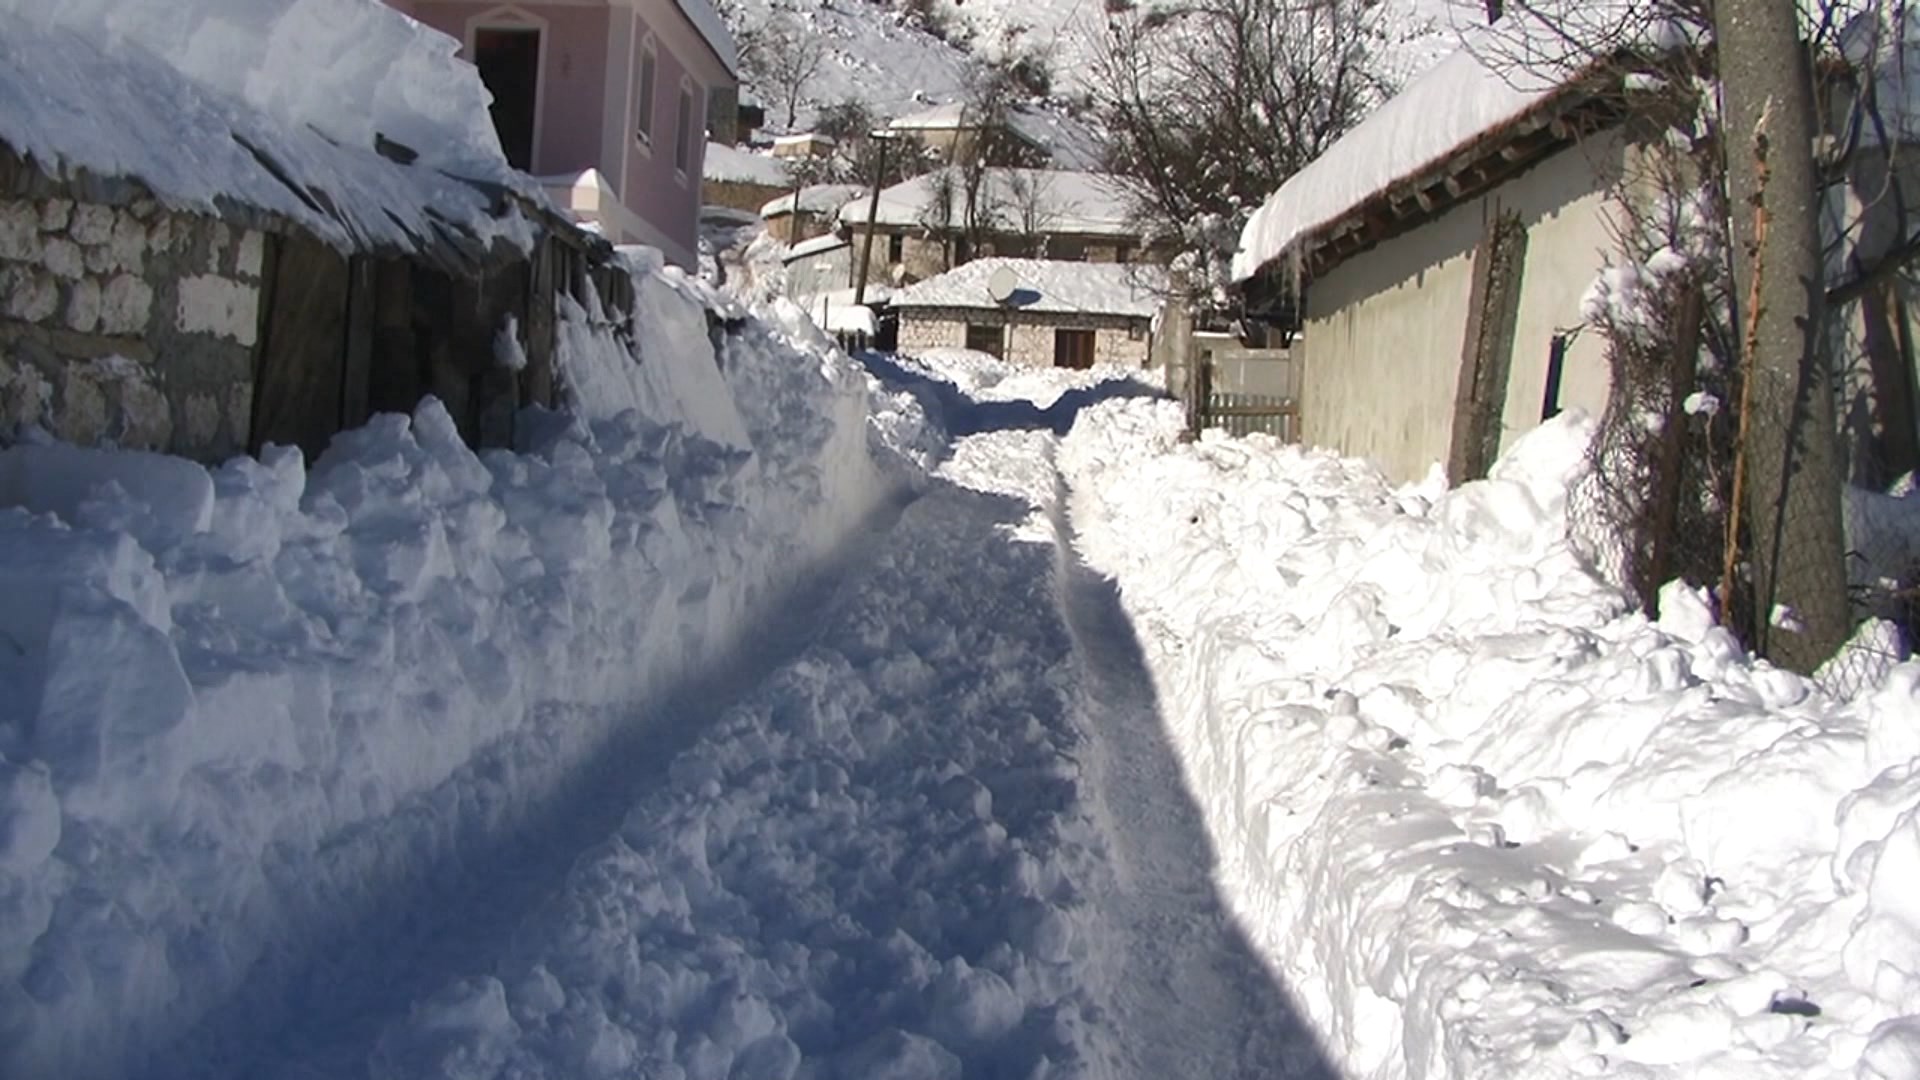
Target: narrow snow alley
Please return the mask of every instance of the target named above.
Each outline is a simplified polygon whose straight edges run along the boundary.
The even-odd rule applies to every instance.
[[[373,1076],[1000,1077],[1334,1076],[1221,908],[1206,836],[1161,728],[1148,675],[1110,584],[1080,565],[1064,542],[1052,431],[1003,429],[962,438],[931,484],[813,614],[816,632],[663,768],[636,762],[629,810],[534,907],[390,1022],[366,1054]],[[953,427],[979,426],[947,402]]]

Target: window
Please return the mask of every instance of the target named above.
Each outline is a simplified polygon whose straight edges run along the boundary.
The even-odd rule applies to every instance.
[[[644,146],[651,146],[654,123],[655,99],[655,86],[657,71],[657,58],[651,37],[642,46],[637,77],[635,130],[638,141]]]
[[[888,237],[887,260],[890,265],[904,263],[904,234],[896,233]]]
[[[689,88],[682,84],[677,103],[674,160],[676,170],[683,175],[688,172],[693,158],[694,112],[694,98]]]
[[[1134,320],[1129,323],[1128,330],[1129,341],[1141,341],[1146,337],[1147,323],[1142,320]]]
[[[1094,361],[1095,343],[1095,331],[1059,329],[1055,333],[1054,366],[1064,368],[1085,369],[1091,367]]]
[[[997,325],[983,325],[967,324],[965,334],[965,347],[970,350],[986,353],[997,358],[1004,358],[1005,327]]]

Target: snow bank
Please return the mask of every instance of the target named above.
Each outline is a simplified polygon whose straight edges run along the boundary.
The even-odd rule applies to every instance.
[[[271,990],[436,866],[528,818],[646,702],[723,651],[777,591],[844,537],[889,490],[868,449],[866,378],[787,308],[754,321],[670,268],[637,280],[641,319],[613,327],[594,304],[564,312],[560,357],[579,415],[527,414],[522,451],[470,452],[436,401],[340,435],[308,473],[296,451],[277,449],[212,470],[151,457],[26,446],[0,462],[0,619],[0,947],[0,1075],[90,1077],[144,1070],[189,1028],[217,1048],[224,1023],[276,1031],[272,1010],[296,1007]],[[734,326],[709,338],[709,312]]]
[[[491,215],[489,197],[460,179],[484,181],[539,199],[537,187],[507,166],[488,116],[488,97],[475,69],[455,57],[460,44],[372,0],[0,0],[0,138],[52,171],[84,169],[103,177],[137,177],[171,206],[211,213],[224,197],[300,222],[344,248],[372,241],[410,249],[418,236],[434,236],[434,218],[455,222],[488,239],[508,228]],[[418,160],[404,166],[375,152],[378,135],[418,153]],[[285,176],[325,198],[293,190]]]
[[[1085,557],[1117,578],[1170,710],[1168,721],[1220,852],[1222,883],[1261,948],[1353,1077],[1913,1077],[1920,1008],[1920,769],[1920,663],[1882,669],[1857,699],[1834,701],[1809,681],[1746,656],[1693,592],[1671,585],[1652,623],[1582,566],[1565,541],[1564,493],[1582,469],[1590,424],[1571,414],[1528,434],[1482,483],[1395,489],[1364,464],[1255,438],[1177,446],[1178,410],[1100,404],[1077,426],[1061,452]]]

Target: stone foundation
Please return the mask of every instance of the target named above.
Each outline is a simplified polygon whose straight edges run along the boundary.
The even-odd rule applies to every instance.
[[[77,444],[156,450],[215,461],[247,449],[267,236],[201,216],[166,210],[150,199],[135,198],[120,206],[58,197],[0,197],[0,442],[34,424]]]

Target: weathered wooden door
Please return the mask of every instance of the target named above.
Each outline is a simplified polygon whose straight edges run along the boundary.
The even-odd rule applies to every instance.
[[[250,451],[256,453],[267,443],[299,446],[311,463],[341,425],[348,325],[349,268],[347,259],[323,243],[296,232],[277,239],[263,301],[267,310],[256,366]]]

